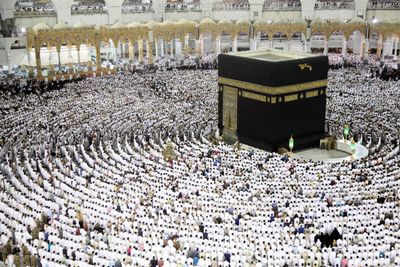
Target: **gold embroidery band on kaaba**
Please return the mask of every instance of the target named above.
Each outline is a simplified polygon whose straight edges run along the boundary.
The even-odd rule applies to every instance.
[[[255,93],[249,92],[242,90],[244,91],[239,91],[239,96],[250,99],[262,102],[270,103],[271,104],[276,104],[277,102],[277,98],[279,97],[262,95]],[[285,96],[279,96],[283,102],[286,102],[295,101],[306,98],[310,98],[319,96],[319,90],[317,89],[318,90],[307,91],[303,97],[297,93],[293,94],[283,95]],[[324,95],[325,93],[324,91],[320,91],[321,95]]]
[[[265,95],[261,95],[249,92],[243,91],[242,94],[243,97],[259,101],[266,102],[267,102],[267,97]]]
[[[295,84],[284,86],[271,87],[248,82],[222,77],[218,77],[218,83],[220,84],[227,85],[256,92],[265,94],[274,95],[287,94],[297,92],[318,88],[327,87],[328,83],[327,79],[323,80],[314,81],[305,83]]]

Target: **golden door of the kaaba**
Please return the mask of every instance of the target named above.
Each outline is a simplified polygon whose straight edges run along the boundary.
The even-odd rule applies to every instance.
[[[238,90],[235,88],[227,86],[223,86],[223,126],[235,131],[237,130],[237,110],[238,94]]]

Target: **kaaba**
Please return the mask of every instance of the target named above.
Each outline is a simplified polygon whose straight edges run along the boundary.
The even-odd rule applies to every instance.
[[[324,56],[269,49],[260,51],[251,51],[223,54],[218,55],[218,83],[219,87],[218,98],[218,125],[224,136],[230,140],[235,139],[241,143],[261,149],[275,152],[280,148],[288,148],[289,138],[294,137],[294,150],[298,150],[318,146],[320,139],[324,137],[325,129],[326,97],[328,67],[328,57]]]

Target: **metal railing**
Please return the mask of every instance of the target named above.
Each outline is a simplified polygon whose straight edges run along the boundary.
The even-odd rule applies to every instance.
[[[340,9],[355,9],[355,3],[353,2],[337,2],[334,1],[330,2],[316,2],[315,5],[315,9],[319,10]]]
[[[392,10],[396,10],[400,9],[400,2],[398,1],[394,1],[396,2],[388,3],[370,2],[369,3],[367,9],[381,9]]]
[[[219,2],[221,3],[214,3],[213,8],[213,10],[217,11],[234,10],[248,10],[250,9],[250,5],[248,4],[233,4],[223,3]]]
[[[165,12],[194,12],[201,11],[201,5],[199,4],[167,4],[165,7]]]
[[[291,6],[287,5],[273,5],[265,3],[263,6],[263,11],[269,11],[267,10],[276,11],[301,11],[301,6],[299,5],[295,5]]]
[[[108,10],[106,9],[88,9],[86,10],[71,10],[71,15],[88,15],[103,14],[107,14],[108,12]]]
[[[14,17],[19,18],[25,18],[42,17],[52,17],[56,16],[56,11],[14,11]]]
[[[143,5],[144,6],[122,6],[122,13],[125,14],[142,13],[150,13],[154,12],[154,10],[151,6],[147,6]]]

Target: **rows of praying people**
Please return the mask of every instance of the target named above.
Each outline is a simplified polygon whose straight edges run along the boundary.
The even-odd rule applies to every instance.
[[[81,80],[64,84],[60,89],[28,94],[1,94],[2,105],[13,107],[0,115],[0,222],[1,260],[10,266],[117,266],[213,266],[293,266],[334,267],[400,266],[400,216],[400,164],[399,141],[400,117],[400,82],[393,80],[384,81],[370,74],[371,64],[330,70],[327,103],[327,129],[333,135],[341,138],[343,125],[348,124],[351,130],[350,137],[368,147],[369,156],[359,161],[337,163],[307,162],[264,151],[248,149],[239,150],[220,141],[217,125],[217,73],[215,69],[163,67]]]
[[[44,12],[55,11],[55,9],[51,1],[30,1],[32,2],[26,1],[16,1],[15,5],[14,10],[20,12]]]

